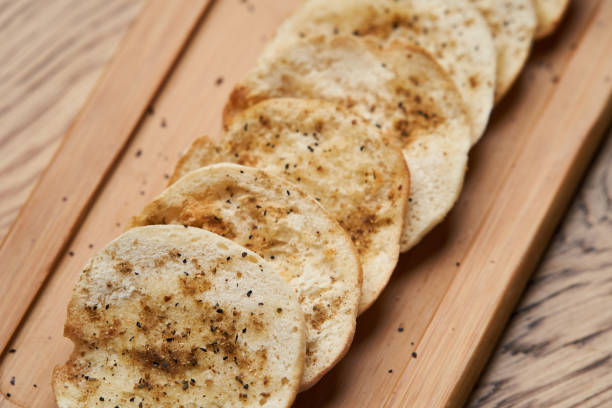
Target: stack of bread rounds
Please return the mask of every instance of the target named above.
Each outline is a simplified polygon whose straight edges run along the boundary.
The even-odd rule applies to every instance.
[[[467,163],[471,133],[470,121],[460,96],[450,78],[426,51],[395,42],[381,49],[369,40],[338,35],[334,36],[299,40],[292,44],[287,43],[274,49],[274,53],[266,53],[248,77],[237,85],[231,95],[224,113],[226,123],[238,122],[235,115],[259,101],[284,96],[324,99],[345,107],[359,114],[399,143],[410,170],[411,180],[410,202],[406,211],[401,240],[401,252],[407,251],[441,220],[453,206],[461,190]]]
[[[494,103],[499,101],[519,75],[535,39],[548,35],[559,25],[569,0],[307,0],[279,29],[253,69],[234,88],[223,110],[223,134],[219,140],[196,139],[178,162],[167,188],[134,217],[128,229],[87,263],[74,289],[65,325],[65,334],[75,345],[68,362],[55,368],[52,383],[58,407],[291,407],[297,393],[314,385],[345,355],[354,337],[357,316],[371,306],[384,290],[396,266],[400,252],[408,251],[448,214],[461,192],[471,146],[483,135]]]
[[[132,220],[132,226],[163,224],[177,224],[203,228],[225,237],[253,251],[273,264],[278,272],[296,292],[306,320],[307,344],[304,371],[300,387],[305,390],[315,383],[346,353],[353,337],[361,291],[361,268],[356,251],[348,235],[313,198],[301,192],[295,185],[258,169],[224,163],[205,167],[187,174],[147,205],[141,214]]]
[[[323,101],[285,98],[267,100],[253,106],[236,116],[218,143],[213,143],[205,138],[198,139],[180,159],[171,179],[171,183],[192,170],[214,163],[229,162],[261,168],[294,183],[303,191],[315,198],[348,233],[358,252],[363,272],[362,294],[359,309],[361,313],[375,301],[386,285],[398,260],[399,246],[410,186],[409,173],[401,151],[393,142],[386,139],[376,126],[339,106]]]
[[[305,339],[303,315],[294,292],[266,261],[254,253],[224,238],[201,229],[178,226],[148,226],[127,231],[89,261],[75,287],[68,308],[65,335],[73,341],[75,348],[68,362],[54,370],[53,385],[59,407],[91,407],[95,406],[122,407],[177,407],[181,406],[284,407],[290,406],[298,390],[303,370]]]
[[[341,35],[372,39],[381,48],[393,42],[421,47],[432,55],[446,71],[457,87],[464,101],[473,125],[472,142],[476,142],[484,133],[493,104],[496,79],[496,53],[490,29],[482,16],[468,0],[310,0],[284,23],[264,54],[276,54],[279,59],[284,57],[274,50],[282,43],[294,43],[299,39],[308,39]]]

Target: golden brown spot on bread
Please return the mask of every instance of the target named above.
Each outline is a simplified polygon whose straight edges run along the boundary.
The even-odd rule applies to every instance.
[[[476,88],[478,87],[480,83],[478,77],[475,75],[473,75],[469,77],[469,83],[472,88]]]
[[[199,273],[188,276],[179,276],[180,288],[186,296],[191,296],[204,293],[210,290],[212,286],[210,281],[207,279],[203,273]]]
[[[309,322],[310,326],[317,330],[321,328],[322,324],[329,319],[329,314],[325,306],[320,303],[312,307],[312,313],[306,314],[305,317],[308,322]]]
[[[124,274],[128,274],[132,272],[133,272],[133,266],[129,261],[125,260],[120,260],[119,262],[114,265],[114,269],[118,272]]]
[[[230,239],[234,238],[236,234],[231,223],[226,222],[220,217],[214,214],[214,210],[210,205],[210,201],[215,197],[211,197],[208,201],[206,197],[196,198],[192,197],[188,197],[183,201],[180,213],[172,222],[175,223],[205,229]]]
[[[341,226],[346,230],[354,244],[359,254],[363,254],[372,243],[371,238],[373,236],[377,233],[379,229],[392,224],[393,220],[386,218],[382,219],[378,219],[375,213],[369,212],[367,208],[358,208],[353,214],[349,214],[345,217],[338,220]]]

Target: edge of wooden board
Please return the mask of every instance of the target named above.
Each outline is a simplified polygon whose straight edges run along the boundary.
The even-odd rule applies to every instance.
[[[533,133],[556,132],[564,149],[557,151],[536,138],[529,140],[516,157],[512,172],[506,175],[492,205],[508,208],[505,214],[514,213],[513,220],[494,219],[496,214],[486,213],[483,225],[491,231],[482,231],[487,235],[502,228],[507,236],[506,244],[498,241],[494,246],[482,239],[479,246],[471,246],[461,266],[463,270],[453,281],[416,349],[417,357],[408,364],[384,406],[459,407],[465,402],[527,282],[592,156],[601,140],[601,136],[612,119],[612,43],[612,28],[605,27],[604,21],[612,21],[612,2],[602,2],[580,46],[575,52],[548,106],[534,126]],[[543,171],[537,174],[522,174],[521,163],[530,162],[539,160]],[[530,189],[521,190],[521,183],[537,183],[539,194],[525,195]],[[591,69],[588,73],[581,69],[580,61],[592,61]],[[482,253],[489,253],[488,262],[482,263]],[[474,310],[468,315],[461,315],[460,310]],[[445,361],[444,372],[440,372],[440,361]],[[607,30],[607,35],[600,30]]]
[[[4,350],[65,247],[69,243],[96,194],[119,157],[146,110],[164,82],[213,0],[196,0],[188,2],[149,0],[129,30],[88,100],[65,135],[51,162],[39,178],[35,187],[5,237],[0,248],[0,258],[3,264],[0,277],[3,283],[0,287],[0,309],[3,317],[0,321],[0,353]],[[64,205],[48,205],[50,197]],[[76,171],[71,164],[76,162],[82,167]],[[14,287],[26,288],[15,295]],[[99,138],[101,132],[108,136]]]

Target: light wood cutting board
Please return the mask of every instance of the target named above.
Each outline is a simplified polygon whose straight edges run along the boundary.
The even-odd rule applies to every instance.
[[[475,381],[597,144],[612,110],[612,0],[583,0],[573,2],[562,28],[555,36],[537,45],[521,79],[495,111],[487,134],[471,153],[470,169],[461,199],[446,221],[432,232],[418,247],[401,258],[393,279],[375,306],[359,319],[357,336],[349,354],[320,384],[297,398],[296,407],[454,407],[462,404]],[[54,407],[49,378],[53,367],[67,359],[72,344],[61,336],[66,306],[82,265],[93,253],[122,232],[127,220],[163,189],[179,155],[196,136],[219,136],[221,111],[232,85],[248,71],[280,22],[298,6],[301,0],[183,1],[150,0],[120,48],[0,247],[0,407]],[[9,384],[12,377],[19,379],[14,386]]]

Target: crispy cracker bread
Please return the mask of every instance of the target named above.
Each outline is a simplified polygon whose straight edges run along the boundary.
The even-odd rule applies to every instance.
[[[354,334],[361,289],[362,272],[357,253],[349,237],[339,224],[311,197],[302,192],[292,183],[261,170],[234,164],[223,163],[209,166],[190,172],[172,185],[143,209],[142,213],[132,220],[132,227],[156,224],[172,224],[187,225],[206,229],[223,236],[255,252],[271,263],[297,294],[306,319],[307,342],[306,357],[301,389],[307,389],[313,385],[343,357],[350,345]]]
[[[535,36],[536,39],[541,39],[553,33],[560,23],[568,7],[570,0],[532,0],[536,11],[537,19],[537,26]]]
[[[481,137],[485,129],[493,106],[496,75],[496,50],[488,24],[474,6],[467,0],[309,0],[280,27],[276,37],[267,47],[272,53],[279,43],[294,42],[296,38],[310,38],[319,36],[350,35],[361,38],[371,38],[383,47],[395,41],[422,47],[430,53],[451,76],[464,100],[473,124],[473,143]]]
[[[357,248],[363,271],[362,297],[359,308],[361,312],[372,304],[385,287],[396,265],[399,253],[399,244],[410,184],[409,173],[401,152],[397,146],[383,137],[381,131],[360,117],[336,105],[322,101],[293,99],[272,99],[253,106],[234,118],[234,122],[229,125],[222,140],[215,146],[205,138],[197,139],[189,150],[179,161],[171,181],[175,181],[190,171],[212,163],[229,162],[261,168],[295,183],[301,190],[317,199],[348,233]]]
[[[471,127],[461,97],[443,69],[423,50],[398,43],[389,44],[383,51],[366,40],[337,35],[339,36],[305,39],[276,49],[276,53],[264,56],[255,70],[235,88],[225,109],[226,119],[230,120],[238,113],[262,99],[286,95],[326,99],[350,108],[377,125],[400,143],[411,174],[411,189],[401,242],[401,252],[407,251],[444,218],[455,202],[461,190],[470,147]]]
[[[489,25],[493,36],[497,54],[497,77],[495,97],[497,103],[506,93],[520,73],[528,57],[534,37],[537,22],[532,0],[470,0],[482,14]]]
[[[253,252],[208,231],[180,226],[149,226],[128,230],[91,259],[82,272],[69,304],[64,334],[76,345],[68,362],[55,368],[52,381],[58,407],[201,407],[290,407],[295,397],[302,374],[305,344],[305,327],[301,310],[294,293],[269,264]]]

